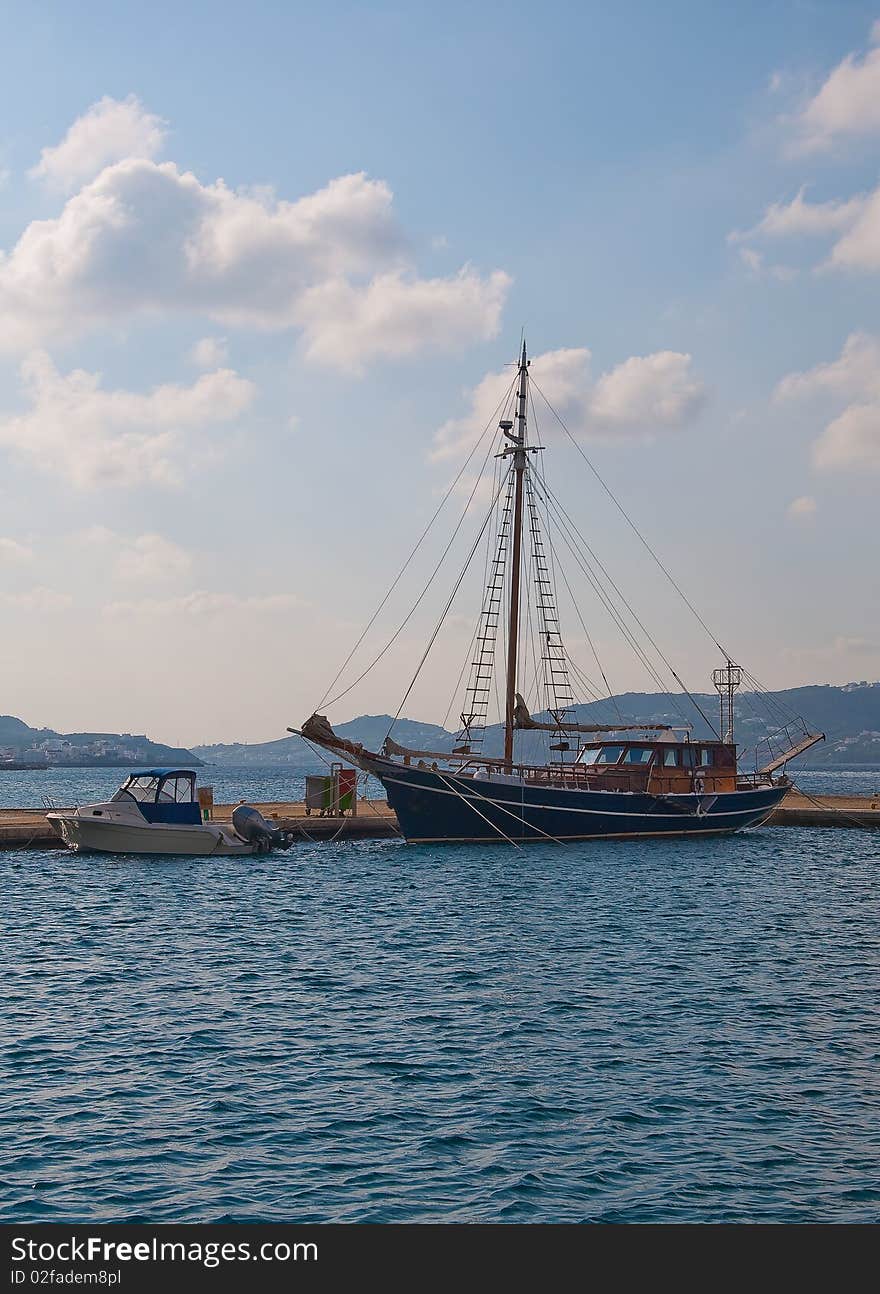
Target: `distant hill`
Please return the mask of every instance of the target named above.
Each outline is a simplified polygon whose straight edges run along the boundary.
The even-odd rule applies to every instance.
[[[192,751],[155,742],[143,735],[92,732],[60,733],[47,728],[33,729],[19,718],[9,715],[0,715],[0,768],[4,760],[29,761],[44,759],[51,766],[131,766],[151,764],[164,765],[201,766],[202,762]]]
[[[243,764],[289,764],[296,768],[313,769],[319,760],[300,737],[289,736],[272,742],[251,744],[239,743],[211,745],[194,747],[194,752],[207,763]],[[455,735],[436,725],[400,718],[394,725],[394,737],[399,743],[415,748],[436,750],[442,752],[451,750]],[[336,725],[335,730],[339,735],[372,749],[379,749],[393,721],[390,715],[375,716],[362,716],[346,723]]]
[[[862,764],[880,767],[880,683],[861,682],[843,686],[815,685],[779,691],[766,697],[747,692],[739,693],[736,712],[737,738],[744,766],[749,762],[749,752],[779,725],[772,715],[780,708],[805,718],[811,730],[825,732],[827,739],[797,763],[802,769]],[[626,693],[605,701],[576,706],[578,720],[585,723],[622,722],[692,723],[695,737],[710,735],[711,730],[701,712],[717,723],[718,699],[716,694],[695,694],[693,701],[679,694]],[[206,762],[233,764],[286,764],[299,769],[313,769],[320,761],[301,738],[290,736],[269,743],[196,746],[195,753]],[[394,740],[413,748],[444,752],[451,750],[455,735],[439,726],[401,718],[394,726]],[[336,725],[336,732],[373,750],[379,749],[393,720],[387,715],[361,717]],[[524,732],[517,735],[517,755],[526,761],[543,759],[548,734]],[[482,750],[489,756],[503,751],[503,729],[498,724],[486,730]]]

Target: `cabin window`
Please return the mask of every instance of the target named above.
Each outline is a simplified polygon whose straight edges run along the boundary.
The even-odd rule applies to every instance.
[[[584,749],[579,756],[577,762],[586,765],[591,765],[597,762],[598,757],[600,753],[599,749]]]
[[[703,767],[712,767],[714,763],[714,748],[702,748],[700,752],[700,765]]]
[[[666,767],[676,767],[679,763],[679,749],[674,747],[663,750],[663,765]]]
[[[694,766],[694,749],[691,745],[686,745],[681,748],[681,762],[684,767],[691,768]]]
[[[616,764],[622,755],[624,748],[623,746],[607,746],[602,748],[596,761],[598,764]]]
[[[627,764],[638,765],[646,765],[650,762],[653,752],[651,748],[642,748],[630,747],[627,751],[624,762]]]

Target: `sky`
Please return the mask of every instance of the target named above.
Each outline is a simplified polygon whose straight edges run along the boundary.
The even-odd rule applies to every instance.
[[[880,5],[845,0],[744,3],[346,4],[66,4],[32,0],[0,5],[5,51],[0,111],[0,710],[53,729],[140,732],[174,744],[275,739],[314,710],[491,416],[525,331],[536,377],[586,454],[723,644],[769,687],[880,678],[877,506],[880,488]],[[692,690],[706,690],[719,656],[550,417],[534,427],[560,498]],[[329,710],[332,720],[396,711],[480,520],[482,487],[439,576],[378,665]],[[403,713],[438,723],[461,707],[454,690],[481,593],[466,581]],[[440,556],[473,484],[468,468],[339,687],[350,683],[400,625]],[[614,691],[655,689],[575,570],[573,592]],[[574,653],[586,647],[572,607],[561,608]]]

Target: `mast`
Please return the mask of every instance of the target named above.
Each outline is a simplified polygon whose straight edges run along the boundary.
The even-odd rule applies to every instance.
[[[519,370],[515,435],[508,427],[503,427],[505,436],[513,443],[505,448],[504,456],[513,455],[514,487],[514,507],[512,540],[510,603],[509,609],[504,758],[505,767],[510,768],[513,759],[514,724],[517,684],[518,635],[520,612],[520,588],[523,494],[523,480],[527,463],[526,434],[527,427],[528,363],[525,339],[523,341]]]
[[[720,696],[720,734],[722,741],[729,743],[734,742],[734,697],[742,682],[742,669],[728,659],[724,668],[713,670],[713,683]]]

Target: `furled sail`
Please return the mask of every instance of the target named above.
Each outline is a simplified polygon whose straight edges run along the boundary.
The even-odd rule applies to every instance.
[[[671,725],[658,723],[646,724],[613,724],[593,725],[573,723],[565,721],[555,722],[542,722],[533,718],[522,696],[517,692],[514,713],[514,727],[521,730],[538,730],[554,732],[564,731],[591,734],[631,731],[670,731]]]
[[[409,748],[400,744],[389,737],[384,742],[384,754],[389,755],[396,755],[409,759],[413,758],[448,761],[453,760],[460,760],[467,763],[477,763],[493,765],[501,765],[504,761],[499,758],[494,758],[473,753],[469,750],[454,749],[450,751],[442,752]]]
[[[362,753],[364,748],[362,743],[355,743],[339,736],[335,733],[327,717],[318,714],[314,714],[304,722],[299,732],[303,736],[312,740],[321,745],[335,747],[354,755]],[[287,731],[296,732],[295,728]]]

